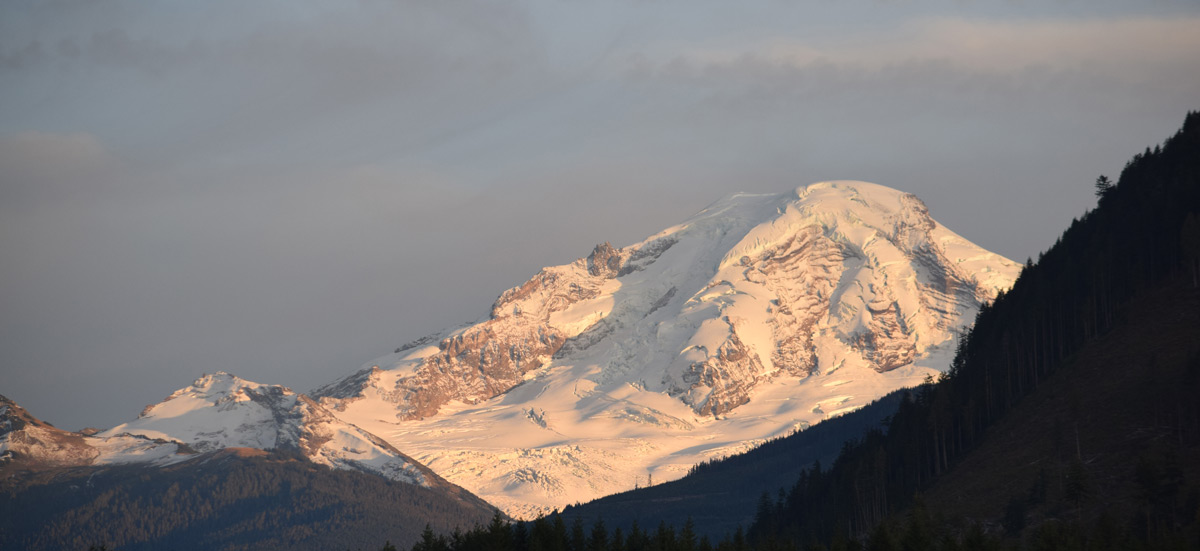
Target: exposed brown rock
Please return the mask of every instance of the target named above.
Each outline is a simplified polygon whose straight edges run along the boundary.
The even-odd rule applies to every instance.
[[[594,276],[609,278],[617,277],[621,270],[622,265],[627,256],[622,251],[615,248],[608,241],[597,245],[586,260],[589,273]]]

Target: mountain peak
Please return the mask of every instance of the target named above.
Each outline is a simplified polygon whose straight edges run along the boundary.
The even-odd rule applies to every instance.
[[[6,435],[10,432],[21,429],[25,424],[40,422],[27,413],[18,403],[0,394],[0,436]]]
[[[573,263],[543,268],[530,280],[501,294],[483,321],[423,339],[430,345],[403,349],[318,392],[322,404],[358,425],[392,437],[398,446],[445,459],[465,487],[501,503],[511,500],[510,514],[529,513],[527,499],[548,508],[598,495],[600,486],[615,492],[643,469],[654,468],[656,481],[687,466],[852,410],[895,388],[914,385],[948,367],[958,337],[983,305],[1014,280],[1021,266],[976,246],[936,222],[920,198],[882,185],[847,180],[820,182],[776,194],[735,193],[718,200],[685,221],[625,248],[602,243]],[[629,441],[646,442],[638,457],[605,468],[605,475],[585,476],[611,460],[603,450],[621,448]],[[500,460],[514,445],[520,445],[521,460]],[[684,446],[679,435],[708,442]],[[563,473],[562,462],[587,466]],[[395,422],[414,425],[397,432]]]
[[[176,392],[193,392],[220,393],[235,392],[240,389],[255,389],[267,386],[279,386],[277,385],[266,385],[245,379],[224,371],[217,371],[211,374],[204,374],[198,378],[188,387],[181,389]],[[290,392],[286,387],[280,387]]]

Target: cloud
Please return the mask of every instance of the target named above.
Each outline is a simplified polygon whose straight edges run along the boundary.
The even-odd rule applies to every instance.
[[[254,4],[231,2],[200,6],[148,7],[144,16],[120,18],[138,10],[124,2],[70,3],[12,15],[42,32],[23,32],[16,23],[12,33],[0,37],[0,67],[14,77],[0,86],[7,99],[0,113],[9,130],[45,123],[47,111],[101,135],[117,134],[159,161],[170,155],[176,160],[218,155],[238,164],[257,158],[278,160],[322,156],[338,148],[350,155],[391,150],[393,157],[438,146],[438,139],[495,116],[552,80],[543,67],[545,47],[521,6],[484,2],[367,1],[335,6],[309,5],[281,11]],[[87,94],[64,93],[68,89],[87,90]]]
[[[81,132],[63,134],[29,131],[0,137],[0,209],[8,210],[26,209],[54,201],[68,201],[73,202],[94,200],[111,192],[111,183],[121,164],[95,136]]]
[[[1082,20],[978,20],[941,17],[915,19],[882,31],[815,36],[809,39],[783,36],[756,37],[752,42],[713,47],[702,44],[681,48],[659,49],[653,46],[630,57],[629,75],[740,83],[753,80],[772,82],[806,72],[816,77],[835,75],[856,76],[893,73],[904,69],[939,68],[982,77],[1020,74],[1031,71],[1070,71],[1126,80],[1137,80],[1160,67],[1197,66],[1200,50],[1199,17],[1154,18],[1125,18]]]

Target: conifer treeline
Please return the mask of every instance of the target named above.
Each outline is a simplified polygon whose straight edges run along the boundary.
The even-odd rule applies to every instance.
[[[954,363],[938,382],[920,387],[903,400],[885,428],[868,431],[860,440],[847,443],[830,470],[817,464],[803,473],[794,487],[774,499],[764,494],[754,523],[744,535],[740,530],[717,544],[697,540],[687,526],[677,532],[663,523],[655,532],[608,533],[600,521],[588,532],[578,521],[569,531],[559,516],[540,519],[530,526],[506,524],[497,517],[490,526],[444,538],[428,531],[413,551],[493,549],[577,551],[606,549],[667,551],[825,548],[842,549],[993,548],[1001,543],[973,526],[948,532],[917,505],[904,520],[893,519],[896,512],[912,506],[913,497],[981,441],[984,431],[1033,390],[1067,358],[1114,326],[1120,308],[1136,294],[1182,272],[1200,286],[1200,113],[1189,113],[1181,130],[1161,146],[1137,155],[1126,165],[1117,183],[1098,193],[1098,207],[1073,222],[1056,243],[1035,262],[1028,261],[1014,287],[980,310],[973,329],[960,340]],[[1121,533],[1111,521],[1093,524],[1049,524],[1037,530],[1031,543],[1083,548],[1087,540],[1144,547],[1155,535]],[[1192,409],[1175,417],[1180,433],[1198,434],[1196,402],[1179,406]],[[1188,539],[1197,540],[1196,519],[1190,519]]]
[[[609,530],[601,520],[587,527],[578,516],[570,526],[557,514],[541,518],[530,524],[508,523],[498,513],[487,526],[479,526],[467,532],[457,531],[449,535],[440,535],[427,527],[411,551],[974,551],[1020,551],[1024,549],[1064,551],[1151,551],[1195,549],[1200,542],[1200,529],[1195,522],[1181,530],[1163,534],[1130,531],[1110,516],[1102,515],[1091,524],[1071,521],[1041,524],[1024,543],[1005,540],[1002,535],[985,531],[977,522],[961,526],[931,514],[919,501],[901,518],[888,518],[858,540],[838,533],[827,543],[814,539],[778,538],[774,536],[758,539],[749,539],[741,529],[715,543],[706,536],[698,536],[690,519],[679,530],[661,521],[654,530],[644,530],[635,523],[627,533],[620,528]],[[389,541],[378,551],[399,551]]]

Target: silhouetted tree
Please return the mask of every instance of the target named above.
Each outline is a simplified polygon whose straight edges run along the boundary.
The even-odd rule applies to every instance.
[[[1094,185],[1096,197],[1101,199],[1109,193],[1113,186],[1113,185],[1107,176],[1101,175],[1096,180]]]

